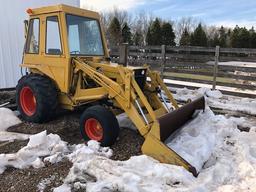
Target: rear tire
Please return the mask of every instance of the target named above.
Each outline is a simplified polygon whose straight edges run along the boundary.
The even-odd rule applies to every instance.
[[[51,79],[47,77],[37,74],[30,74],[25,76],[20,79],[16,88],[16,102],[20,113],[22,118],[28,122],[41,123],[48,121],[54,117],[58,104],[58,97],[56,88]]]
[[[110,146],[114,144],[119,134],[119,125],[117,120],[114,114],[109,110],[102,106],[98,105],[90,107],[89,108],[85,110],[80,119],[80,131],[82,136],[86,141],[91,140],[95,140],[101,143],[102,146]]]

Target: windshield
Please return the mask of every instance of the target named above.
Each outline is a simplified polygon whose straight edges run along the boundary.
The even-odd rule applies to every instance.
[[[98,56],[102,56],[104,55],[104,51],[102,43],[101,33],[98,21],[94,19],[78,16],[71,15],[67,15],[66,17],[67,19],[67,23],[68,35],[70,54],[73,55],[79,55]]]

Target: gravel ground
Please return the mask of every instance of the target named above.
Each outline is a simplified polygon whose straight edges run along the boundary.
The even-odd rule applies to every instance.
[[[14,108],[16,107],[15,95],[15,91],[0,91],[0,107],[2,104],[9,103],[7,106],[7,107]]]
[[[17,140],[12,141],[14,142],[0,142],[0,154],[5,153],[15,153],[25,146],[27,145],[28,141],[28,140],[23,141]],[[0,176],[1,178],[1,174]]]
[[[111,158],[111,159],[116,160],[121,160],[121,161],[129,159],[132,156],[141,155],[141,147],[144,141],[144,139],[140,134],[135,131],[124,128],[122,129],[121,129],[118,141],[111,147],[113,151],[113,155]]]
[[[58,134],[61,138],[61,139],[71,144],[76,144],[84,142],[80,134],[79,127],[79,120],[80,114],[79,112],[75,112],[73,113],[64,113],[59,115],[56,119],[46,123],[40,124],[32,123],[28,122],[24,122],[18,125],[13,126],[9,128],[8,127],[8,131],[29,134],[34,134],[39,133],[45,130],[46,130],[49,135],[49,133]]]
[[[45,183],[45,185],[41,185],[41,187],[45,186],[44,192],[52,191],[52,188],[56,187],[62,184],[62,180],[66,177],[72,165],[72,163],[67,160],[63,160],[62,162],[55,164],[46,164],[46,166],[38,169],[30,168],[22,170],[12,168],[8,168],[4,173],[0,175],[0,192],[8,192],[14,191],[16,192],[39,191],[38,184],[41,183]],[[78,111],[76,112],[61,112],[56,119],[44,124],[38,124],[25,122],[8,128],[8,131],[30,134],[35,134],[47,130],[47,133],[51,133],[58,134],[62,139],[70,144],[77,144],[85,142],[80,135],[79,126],[79,118],[82,113]],[[111,147],[113,150],[112,160],[127,160],[132,156],[141,154],[141,146],[144,140],[136,131],[130,130],[125,128],[121,128],[119,137],[116,143]],[[0,154],[5,153],[14,153],[16,152],[27,144],[28,140],[24,141],[15,141],[11,142],[0,142]],[[0,104],[11,101],[13,103],[15,96],[15,92],[0,92]]]
[[[52,191],[52,188],[59,186],[62,184],[62,180],[65,178],[68,173],[70,168],[72,167],[72,163],[71,163],[67,160],[65,160],[61,162],[56,164],[47,164],[45,167],[37,169],[31,168],[21,170],[13,168],[8,168],[0,177],[0,187],[1,185],[0,191],[3,192],[34,192],[39,191],[38,188],[38,184],[44,180],[44,179],[51,178],[49,183],[45,186],[45,190],[43,191]]]

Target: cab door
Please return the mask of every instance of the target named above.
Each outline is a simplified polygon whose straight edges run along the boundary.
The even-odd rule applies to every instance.
[[[60,13],[51,13],[53,14],[48,14],[43,16],[42,19],[42,26],[43,42],[41,53],[44,57],[40,63],[43,65],[47,66],[48,75],[56,82],[58,86],[61,91],[67,93],[69,85],[68,84],[69,76],[68,71],[69,73],[69,60],[66,55],[65,53],[66,53],[64,49],[65,48],[63,39],[63,33],[64,29],[62,29]]]

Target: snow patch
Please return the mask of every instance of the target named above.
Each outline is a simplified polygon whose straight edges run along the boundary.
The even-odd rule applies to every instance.
[[[55,178],[55,176],[53,175],[49,177],[41,180],[37,186],[37,191],[42,192],[44,192],[45,188],[50,184],[51,184],[51,183]]]
[[[168,141],[168,145],[172,147],[175,151],[197,168],[200,172],[199,176],[196,178],[182,167],[172,165],[162,164],[150,157],[144,155],[131,157],[128,161],[114,161],[108,158],[111,154],[110,149],[100,147],[97,142],[89,141],[89,146],[79,145],[75,146],[72,153],[67,157],[73,162],[73,166],[64,181],[64,184],[54,190],[55,192],[64,191],[73,191],[78,189],[95,192],[108,191],[127,191],[138,192],[143,191],[147,192],[154,191],[158,192],[167,191],[210,191],[253,191],[256,187],[256,133],[253,129],[249,132],[241,132],[237,129],[237,125],[246,123],[243,118],[228,118],[222,115],[216,115],[207,107],[205,113],[199,113],[198,117],[184,126],[182,130],[176,133],[176,137]],[[247,122],[250,127],[255,126],[255,122],[251,124]]]
[[[223,94],[218,90],[210,90],[206,91],[206,96],[211,97],[209,98],[214,98],[219,99],[223,97]]]
[[[244,113],[251,115],[256,115],[256,100],[254,99],[246,98],[242,98],[229,96],[224,99],[207,99],[209,105],[215,107],[232,111],[236,111]]]
[[[6,131],[7,129],[8,128],[17,124],[21,123],[20,119],[17,117],[16,117],[15,113],[11,110],[7,108],[0,108],[0,131]]]
[[[253,191],[256,187],[256,139],[256,132],[252,130],[249,132],[240,132],[237,128],[238,124],[245,123],[243,118],[227,118],[222,115],[215,115],[208,107],[204,113],[200,113],[198,117],[183,127],[183,129],[173,139],[168,141],[168,146],[175,150],[180,155],[194,166],[201,172],[196,180],[187,190],[190,191],[222,191],[236,189],[236,191]],[[251,127],[255,126],[255,122],[247,125]]]
[[[68,150],[66,142],[62,141],[58,135],[51,134],[47,135],[45,130],[43,132],[33,135],[29,137],[29,141],[27,145],[21,149],[16,153],[10,154],[0,154],[0,174],[4,172],[7,166],[16,167],[14,168],[22,169],[27,168],[31,166],[35,168],[39,168],[44,166],[44,163],[41,157],[46,157],[45,160],[51,159],[51,162],[54,163],[60,161],[69,150]],[[59,157],[63,157],[61,158],[54,158],[56,159],[50,158],[54,156],[59,153]]]
[[[140,156],[135,156],[126,161],[114,161],[109,159],[104,156],[92,155],[89,157],[83,156],[83,159],[72,159],[74,164],[65,180],[63,185],[53,190],[56,192],[60,191],[64,189],[71,192],[73,188],[81,188],[87,191],[101,192],[102,191],[130,191],[134,192],[147,191],[165,191],[169,188],[168,186],[182,185],[188,187],[196,179],[182,167],[172,165],[162,164],[152,158],[144,155]]]
[[[0,131],[0,141],[9,141],[11,142],[15,140],[27,140],[30,136],[31,135],[19,133],[14,132]]]
[[[5,131],[10,127],[21,123],[20,119],[16,116],[15,112],[7,108],[0,108],[0,141],[7,141],[22,140],[26,140],[28,139],[30,135],[18,133],[10,132]]]
[[[233,117],[229,119],[222,115],[215,115],[207,106],[205,112],[200,112],[198,116],[190,122],[183,127],[175,136],[172,136],[166,140],[167,145],[174,150],[181,156],[191,164],[196,167],[199,172],[212,155],[216,147],[221,147],[226,138],[230,137],[241,132],[237,129],[237,125],[244,123],[242,120],[237,118],[235,122]],[[252,125],[247,124],[251,127]]]
[[[236,111],[244,113],[251,115],[256,115],[256,100],[254,99],[237,97],[235,96],[231,96],[223,95],[220,91],[216,90],[212,90],[208,88],[202,88],[195,90],[190,90],[186,88],[178,89],[180,88],[171,88],[171,90],[176,91],[176,94],[174,94],[174,98],[180,101],[186,101],[190,99],[193,100],[203,95],[205,96],[207,104],[211,107],[214,107],[228,110],[232,111]]]
[[[191,164],[196,167],[197,170],[200,171],[204,164],[209,158],[218,140],[217,135],[217,129],[220,127],[227,126],[223,122],[220,116],[215,116],[211,110],[208,107],[205,112],[201,112],[198,116],[186,125],[174,136],[173,135],[166,141],[167,145],[175,151],[186,160]]]
[[[249,122],[244,118],[227,117],[220,115],[214,115],[212,111],[207,107],[204,113],[199,113],[198,117],[185,125],[176,135],[168,140],[167,144],[185,159],[201,171],[197,179],[190,173],[182,167],[172,165],[162,164],[150,157],[144,155],[132,157],[126,161],[114,161],[108,158],[112,155],[112,150],[105,147],[101,147],[99,143],[95,141],[89,141],[87,146],[82,144],[67,147],[67,143],[61,140],[59,136],[51,134],[47,135],[45,131],[30,137],[27,146],[12,154],[0,154],[0,174],[9,166],[15,167],[21,169],[31,166],[37,168],[44,166],[45,160],[54,163],[60,161],[66,156],[73,164],[68,175],[64,180],[64,184],[54,189],[55,192],[70,192],[78,189],[95,192],[108,191],[130,191],[134,192],[147,191],[195,191],[199,192],[204,191],[215,191],[219,192],[236,191],[254,191],[256,187],[256,122]],[[183,100],[192,99],[204,94],[209,105],[217,105],[218,101],[228,108],[235,107],[245,110],[244,103],[248,104],[248,111],[254,113],[253,109],[255,101],[250,99],[240,99],[223,95],[219,92],[206,89],[193,90],[183,89],[177,91],[175,97],[182,96]],[[124,124],[125,127],[132,127],[131,123],[125,115],[121,115],[119,122]],[[237,128],[238,125],[248,126],[251,132],[240,132]],[[49,181],[46,179],[39,183],[38,189],[43,190]],[[3,131],[7,129],[3,127]]]
[[[123,113],[116,116],[116,117],[118,121],[120,128],[128,128],[133,130],[137,130],[136,126],[135,126],[131,120],[129,118],[126,113]]]
[[[69,185],[65,184],[62,185],[54,189],[53,192],[71,192],[71,187]]]

